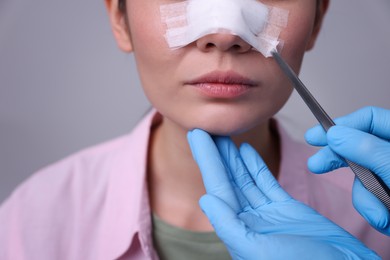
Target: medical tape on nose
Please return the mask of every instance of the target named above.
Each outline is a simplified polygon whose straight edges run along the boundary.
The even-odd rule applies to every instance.
[[[287,10],[263,4],[256,0],[187,0],[169,4],[161,5],[160,10],[162,21],[166,26],[166,30],[165,37],[169,47],[174,49],[183,47],[209,34],[226,33],[238,36],[266,57],[272,56],[271,52],[272,50],[281,48],[282,42],[279,38],[281,31],[287,26],[288,18],[288,12]]]

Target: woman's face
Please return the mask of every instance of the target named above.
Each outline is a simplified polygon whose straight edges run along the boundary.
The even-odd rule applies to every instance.
[[[215,34],[206,36],[182,48],[173,50],[169,48],[164,37],[166,27],[161,21],[159,5],[178,2],[174,0],[127,0],[126,5],[127,18],[125,22],[115,10],[109,10],[116,38],[120,47],[126,51],[133,51],[136,59],[138,70],[145,93],[152,104],[168,121],[185,129],[201,128],[213,134],[226,135],[241,133],[263,123],[275,114],[286,102],[292,91],[289,82],[272,58],[266,58],[260,53],[254,50],[245,42],[241,38],[227,34]],[[284,41],[282,56],[298,73],[305,50],[312,48],[318,29],[315,25],[316,11],[316,1],[310,0],[296,0],[290,1],[269,0],[261,2],[289,10],[288,24],[279,37]],[[108,6],[114,6],[111,1],[118,0],[107,0]],[[128,30],[123,26],[128,22]],[[129,31],[130,37],[125,35]]]

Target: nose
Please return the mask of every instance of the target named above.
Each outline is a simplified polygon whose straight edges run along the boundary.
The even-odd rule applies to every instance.
[[[232,51],[238,53],[243,53],[247,52],[252,49],[252,46],[246,42],[238,36],[227,33],[216,33],[214,34],[210,34],[200,38],[196,42],[197,47],[202,51],[207,52],[217,50],[224,52],[228,51]]]

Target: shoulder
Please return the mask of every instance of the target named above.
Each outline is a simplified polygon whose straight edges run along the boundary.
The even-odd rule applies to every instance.
[[[21,246],[30,253],[37,250],[45,250],[48,244],[55,245],[61,243],[60,247],[77,249],[70,245],[77,245],[77,239],[90,239],[89,243],[93,243],[96,232],[103,232],[99,227],[109,225],[111,232],[116,232],[115,226],[122,230],[123,225],[131,225],[130,214],[136,212],[144,185],[145,169],[149,130],[148,124],[144,119],[131,133],[108,142],[91,147],[76,153],[39,171],[22,183],[0,207],[0,244],[7,244],[7,251],[16,246]],[[121,200],[124,196],[126,201],[124,206]],[[96,240],[100,239],[96,235]]]
[[[145,155],[147,151],[150,122],[150,115],[146,115],[141,121],[130,133],[112,140],[84,149],[71,155],[40,170],[32,175],[15,189],[10,198],[21,197],[42,199],[38,194],[60,194],[69,195],[73,193],[88,193],[93,190],[98,190],[104,187],[115,172],[119,171],[124,172],[131,176],[134,168],[138,168],[143,167],[146,162]],[[40,191],[37,195],[36,191]]]
[[[110,182],[112,172],[111,170],[117,157],[121,152],[126,143],[130,141],[130,136],[126,136],[110,142],[83,150],[60,161],[46,167],[35,173],[16,188],[11,195],[4,203],[0,209],[0,217],[4,217],[4,214],[8,214],[11,218],[17,219],[22,223],[31,223],[35,221],[42,223],[49,220],[53,221],[53,217],[62,222],[63,221],[77,211],[81,209],[92,201],[99,203],[100,198],[106,191]]]
[[[79,188],[86,192],[93,188],[96,189],[101,181],[106,180],[115,159],[125,149],[131,147],[131,136],[128,135],[109,142],[85,149],[67,157],[42,169],[35,173],[21,184],[13,193],[10,198],[21,197],[42,199],[49,194],[61,193],[68,194],[65,190],[74,192]],[[35,191],[39,191],[38,195]]]

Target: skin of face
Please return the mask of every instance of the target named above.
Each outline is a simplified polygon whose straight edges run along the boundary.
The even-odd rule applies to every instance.
[[[160,5],[177,2],[172,0],[159,0],[155,1],[139,0],[126,0],[126,15],[118,10],[118,0],[105,0],[115,37],[120,48],[126,52],[133,52],[137,63],[137,67],[145,93],[152,104],[172,126],[187,130],[195,128],[201,128],[213,134],[226,135],[240,134],[266,122],[282,108],[292,92],[289,82],[272,58],[266,58],[260,53],[254,50],[244,41],[239,37],[227,34],[215,34],[206,36],[180,49],[170,50],[164,37],[165,25],[161,22]],[[284,41],[282,56],[298,74],[304,53],[312,48],[317,37],[323,16],[328,6],[328,1],[321,1],[318,13],[315,0],[293,0],[289,1],[273,0],[266,0],[261,3],[282,8],[289,11],[288,24],[279,37]],[[244,94],[234,98],[214,98],[203,94],[189,82],[210,72],[236,73],[250,80],[253,84]]]

